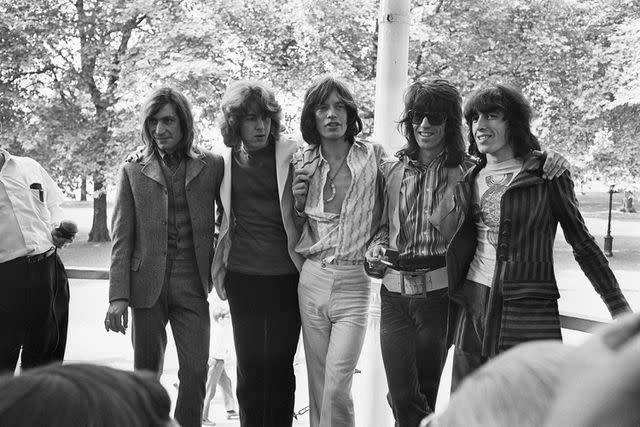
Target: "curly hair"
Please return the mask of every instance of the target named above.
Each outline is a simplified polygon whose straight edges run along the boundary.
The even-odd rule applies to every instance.
[[[143,105],[141,109],[140,120],[140,137],[145,147],[144,152],[145,157],[153,154],[156,144],[150,131],[149,124],[149,120],[161,110],[165,105],[174,105],[181,128],[183,137],[179,144],[179,149],[184,155],[193,157],[198,154],[194,147],[195,131],[193,113],[188,99],[180,92],[170,87],[160,87],[152,92]]]
[[[446,80],[439,79],[426,82],[415,82],[407,88],[404,99],[404,110],[398,125],[398,129],[407,140],[407,144],[396,154],[398,157],[407,156],[415,160],[420,149],[415,138],[412,117],[412,111],[417,110],[445,113],[446,117],[445,128],[445,166],[452,166],[461,164],[465,157],[465,145],[462,130],[462,99],[458,89]]]
[[[219,119],[220,128],[225,146],[236,147],[241,143],[240,127],[245,116],[251,112],[259,113],[271,119],[271,128],[269,132],[269,143],[273,143],[280,138],[282,115],[282,108],[276,99],[273,91],[262,82],[241,80],[233,83],[227,88],[221,102],[221,110],[222,114]]]
[[[303,107],[301,115],[300,127],[303,139],[308,143],[315,145],[320,144],[321,138],[317,129],[315,112],[318,106],[324,102],[335,91],[339,99],[345,105],[347,113],[347,129],[344,137],[350,142],[355,141],[355,136],[361,132],[363,127],[362,121],[358,113],[358,109],[353,96],[351,92],[344,83],[330,76],[316,80],[305,94]]]
[[[530,123],[533,116],[533,111],[530,104],[516,88],[502,84],[479,89],[470,96],[464,107],[464,117],[469,129],[469,153],[480,158],[482,161],[486,161],[486,155],[479,152],[473,133],[473,119],[481,113],[502,112],[507,125],[508,142],[511,146],[516,157],[522,157],[533,150],[540,150],[540,145],[538,139],[531,131]]]

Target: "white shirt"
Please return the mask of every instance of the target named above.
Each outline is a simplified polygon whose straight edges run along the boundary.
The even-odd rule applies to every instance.
[[[13,156],[5,150],[0,148],[0,153],[4,154],[4,164],[0,170],[0,237],[0,264],[26,255],[35,255],[46,252],[53,246],[51,232],[58,224],[62,217],[62,211],[60,207],[62,200],[62,193],[50,176],[35,160],[25,157]],[[42,202],[39,190],[30,188],[34,184],[39,184],[42,188]]]
[[[496,253],[501,215],[501,198],[514,178],[521,171],[523,163],[521,159],[514,158],[499,163],[487,164],[478,174],[475,181],[472,210],[474,214],[478,233],[477,238],[478,242],[475,255],[470,265],[466,279],[491,287],[494,277],[495,266],[497,261]]]

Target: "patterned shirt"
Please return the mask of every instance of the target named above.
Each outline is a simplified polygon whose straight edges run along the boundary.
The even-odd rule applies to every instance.
[[[399,208],[400,231],[398,237],[398,251],[401,259],[410,259],[416,256],[444,256],[446,249],[446,240],[431,223],[428,219],[441,199],[447,184],[447,170],[444,166],[445,157],[444,152],[427,164],[423,164],[404,155],[402,160],[405,164],[404,175],[400,191]]]
[[[356,140],[352,145],[347,156],[346,165],[349,169],[352,178],[339,214],[324,212],[323,192],[330,167],[329,163],[322,157],[320,146],[306,146],[304,157],[312,159],[314,172],[310,180],[304,213],[307,217],[296,251],[305,257],[340,265],[351,265],[363,263],[366,246],[372,235],[379,225],[381,210],[380,198],[378,194],[378,161],[373,145]]]

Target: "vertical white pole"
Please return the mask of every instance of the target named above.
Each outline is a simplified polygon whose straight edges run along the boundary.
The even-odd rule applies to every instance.
[[[384,145],[389,152],[396,152],[406,141],[397,130],[397,121],[402,111],[404,90],[406,89],[408,76],[408,55],[410,14],[410,0],[381,0],[378,22],[379,26],[376,86],[376,98],[374,116],[374,125],[373,140]]]

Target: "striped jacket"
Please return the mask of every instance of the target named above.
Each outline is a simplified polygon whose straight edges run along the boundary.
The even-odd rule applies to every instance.
[[[490,301],[502,301],[500,333],[497,351],[503,351],[519,343],[536,339],[561,339],[557,300],[559,296],[553,265],[553,248],[558,222],[562,226],[566,240],[572,246],[577,262],[614,317],[631,310],[605,257],[588,231],[580,212],[569,173],[565,172],[561,177],[550,181],[541,177],[544,157],[532,154],[525,159],[521,172],[515,177],[502,196],[499,232],[494,280],[490,293]],[[450,299],[463,305],[462,287],[476,247],[476,226],[470,210],[475,177],[482,166],[478,165],[468,171],[457,185],[454,200],[459,214],[457,230],[447,250],[447,263]]]

